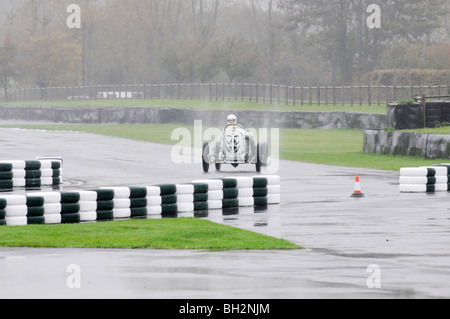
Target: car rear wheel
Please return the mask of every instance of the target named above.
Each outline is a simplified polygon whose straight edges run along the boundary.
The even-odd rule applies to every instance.
[[[217,141],[216,146],[215,155],[217,161],[219,159],[220,145],[219,141],[218,143]],[[216,163],[215,166],[216,170],[219,171],[221,170],[221,165],[220,163]]]
[[[258,142],[257,149],[257,161],[255,165],[256,169],[256,170],[259,174],[261,171],[261,166],[262,166],[260,150],[261,145]]]
[[[210,154],[209,145],[209,143],[208,142],[204,142],[203,146],[202,161],[203,171],[206,173],[210,172],[209,171],[209,165],[210,167],[208,155]]]

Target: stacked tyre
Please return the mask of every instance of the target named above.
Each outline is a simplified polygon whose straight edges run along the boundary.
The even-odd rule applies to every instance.
[[[178,211],[177,200],[177,188],[175,184],[163,184],[161,185],[156,185],[161,188],[160,189],[161,202],[162,214],[164,216],[169,216],[177,213]]]
[[[12,226],[16,226],[27,225],[28,221],[27,216],[28,211],[27,206],[27,197],[24,195],[7,195],[0,197],[0,201],[6,201],[5,210],[5,215],[6,225]]]
[[[25,161],[25,188],[30,189],[37,188],[38,190],[41,186],[41,175],[42,177],[41,168],[41,162],[39,161]]]
[[[267,200],[269,205],[276,205],[281,203],[281,180],[280,176],[276,175],[268,175],[264,176],[259,176],[267,179],[267,185],[268,191]]]
[[[13,187],[25,187],[26,185],[26,179],[25,181],[26,172],[25,170],[26,164],[24,160],[15,160],[9,162],[12,166],[13,179],[12,177],[13,184]]]
[[[251,177],[233,177],[237,180],[238,200],[238,206],[241,207],[253,207],[254,205],[253,190],[253,178]]]
[[[148,186],[150,187],[146,187],[147,195],[146,194],[147,206],[147,216],[161,216],[162,212],[162,203],[161,192],[161,188],[157,186]]]
[[[223,186],[223,198],[222,203],[223,208],[235,208],[239,206],[238,194],[239,196],[237,185],[237,180],[233,178],[222,178]]]
[[[176,192],[177,198],[177,209],[178,213],[181,213],[194,212],[194,194],[195,188],[194,190],[194,185],[190,184],[179,184],[175,186],[177,190]]]
[[[129,187],[113,187],[111,188],[103,188],[105,189],[109,189],[114,192],[112,212],[113,212],[112,218],[107,218],[111,216],[105,216],[104,220],[105,219],[126,219],[131,217],[131,203],[130,196],[131,192]]]
[[[132,218],[139,218],[146,217],[147,215],[147,188],[143,187],[130,187],[130,213]]]
[[[43,186],[59,186],[62,182],[62,170],[60,161],[40,160],[29,161],[19,160],[15,160],[11,161],[0,161],[0,191],[11,190],[15,187],[24,187],[28,189],[33,189],[40,188]]]
[[[80,222],[92,222],[97,220],[97,193],[94,191],[79,191],[80,197],[79,205],[80,207]]]
[[[254,177],[253,180],[253,194],[254,202],[255,206],[267,206],[268,204],[268,182],[267,178],[261,177]]]
[[[204,184],[208,185],[208,210],[215,210],[222,209],[224,196],[223,187],[224,184],[222,180],[216,179],[218,180],[194,180],[193,183],[196,184]]]
[[[437,164],[432,166],[435,167],[443,167],[447,168],[447,191],[450,191],[450,164],[448,163],[445,163],[441,164]]]
[[[63,182],[63,174],[62,170],[63,170],[61,161],[51,161],[52,179],[52,186],[58,186],[62,184]]]
[[[45,224],[60,224],[62,220],[61,213],[61,194],[58,192],[40,192],[36,193],[31,193],[27,194],[27,198],[38,197],[43,198],[44,202],[43,206],[44,210],[44,216]]]
[[[61,192],[61,223],[65,224],[80,223],[80,192]]]
[[[10,163],[0,163],[0,191],[11,191],[13,188],[13,165]]]
[[[41,225],[45,224],[45,214],[44,201],[45,203],[44,197],[40,196],[26,196],[27,198],[27,224],[32,225]]]
[[[435,178],[435,185],[434,183],[435,188],[435,192],[447,192],[448,190],[448,168],[444,166],[426,166],[421,168],[433,169],[436,171]]]
[[[400,185],[400,192],[405,193],[431,193],[435,192],[436,176],[436,171],[434,168],[416,167],[418,168],[411,167],[406,168],[402,168],[400,171],[400,177],[399,181]]]
[[[0,198],[0,226],[5,226],[6,224],[6,211],[5,209],[7,205],[7,203],[6,199]]]
[[[209,209],[208,201],[209,197],[208,194],[209,188],[208,184],[200,183],[195,183],[193,184],[194,190],[194,210],[195,212],[206,211]]]
[[[97,215],[97,221],[113,220],[114,216],[114,211],[113,213],[114,205],[114,200],[115,194],[114,190],[110,189],[96,189],[98,190],[94,190],[97,194],[97,207],[96,211]]]

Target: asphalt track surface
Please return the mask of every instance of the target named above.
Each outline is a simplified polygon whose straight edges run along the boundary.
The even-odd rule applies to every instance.
[[[289,240],[307,248],[299,251],[161,251],[0,248],[0,298],[148,298],[193,299],[214,298],[229,299],[262,298],[266,299],[329,298],[450,298],[450,218],[448,194],[399,194],[398,173],[364,169],[347,168],[282,161],[279,172],[282,178],[282,205],[271,206],[266,210],[242,209],[235,211],[209,213],[201,216],[213,221]],[[90,189],[101,186],[148,186],[160,183],[177,183],[190,182],[195,179],[235,175],[254,175],[253,167],[227,168],[222,172],[205,175],[198,164],[171,165],[171,147],[75,132],[51,132],[9,129],[0,129],[1,159],[33,159],[37,156],[63,156],[64,162],[65,190],[78,189]],[[80,288],[72,288],[66,283],[70,278],[69,265],[78,265],[80,270]],[[360,177],[362,189],[367,197],[359,199],[351,198],[356,175]]]

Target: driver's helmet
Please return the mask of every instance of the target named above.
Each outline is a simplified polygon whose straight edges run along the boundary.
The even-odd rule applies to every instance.
[[[237,124],[237,117],[234,115],[229,115],[227,119],[227,124],[231,125],[232,124]]]

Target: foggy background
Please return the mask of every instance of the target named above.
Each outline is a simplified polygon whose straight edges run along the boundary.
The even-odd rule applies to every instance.
[[[368,0],[226,0],[0,0],[0,99],[13,90],[41,86],[59,86],[166,83],[220,83],[243,82],[306,86],[319,85],[447,85],[450,81],[450,0],[386,0],[382,1]],[[66,22],[69,15],[66,11],[68,4],[81,5],[82,29],[69,29]],[[367,7],[374,3],[381,7],[381,29],[369,29],[366,23],[368,16]]]

